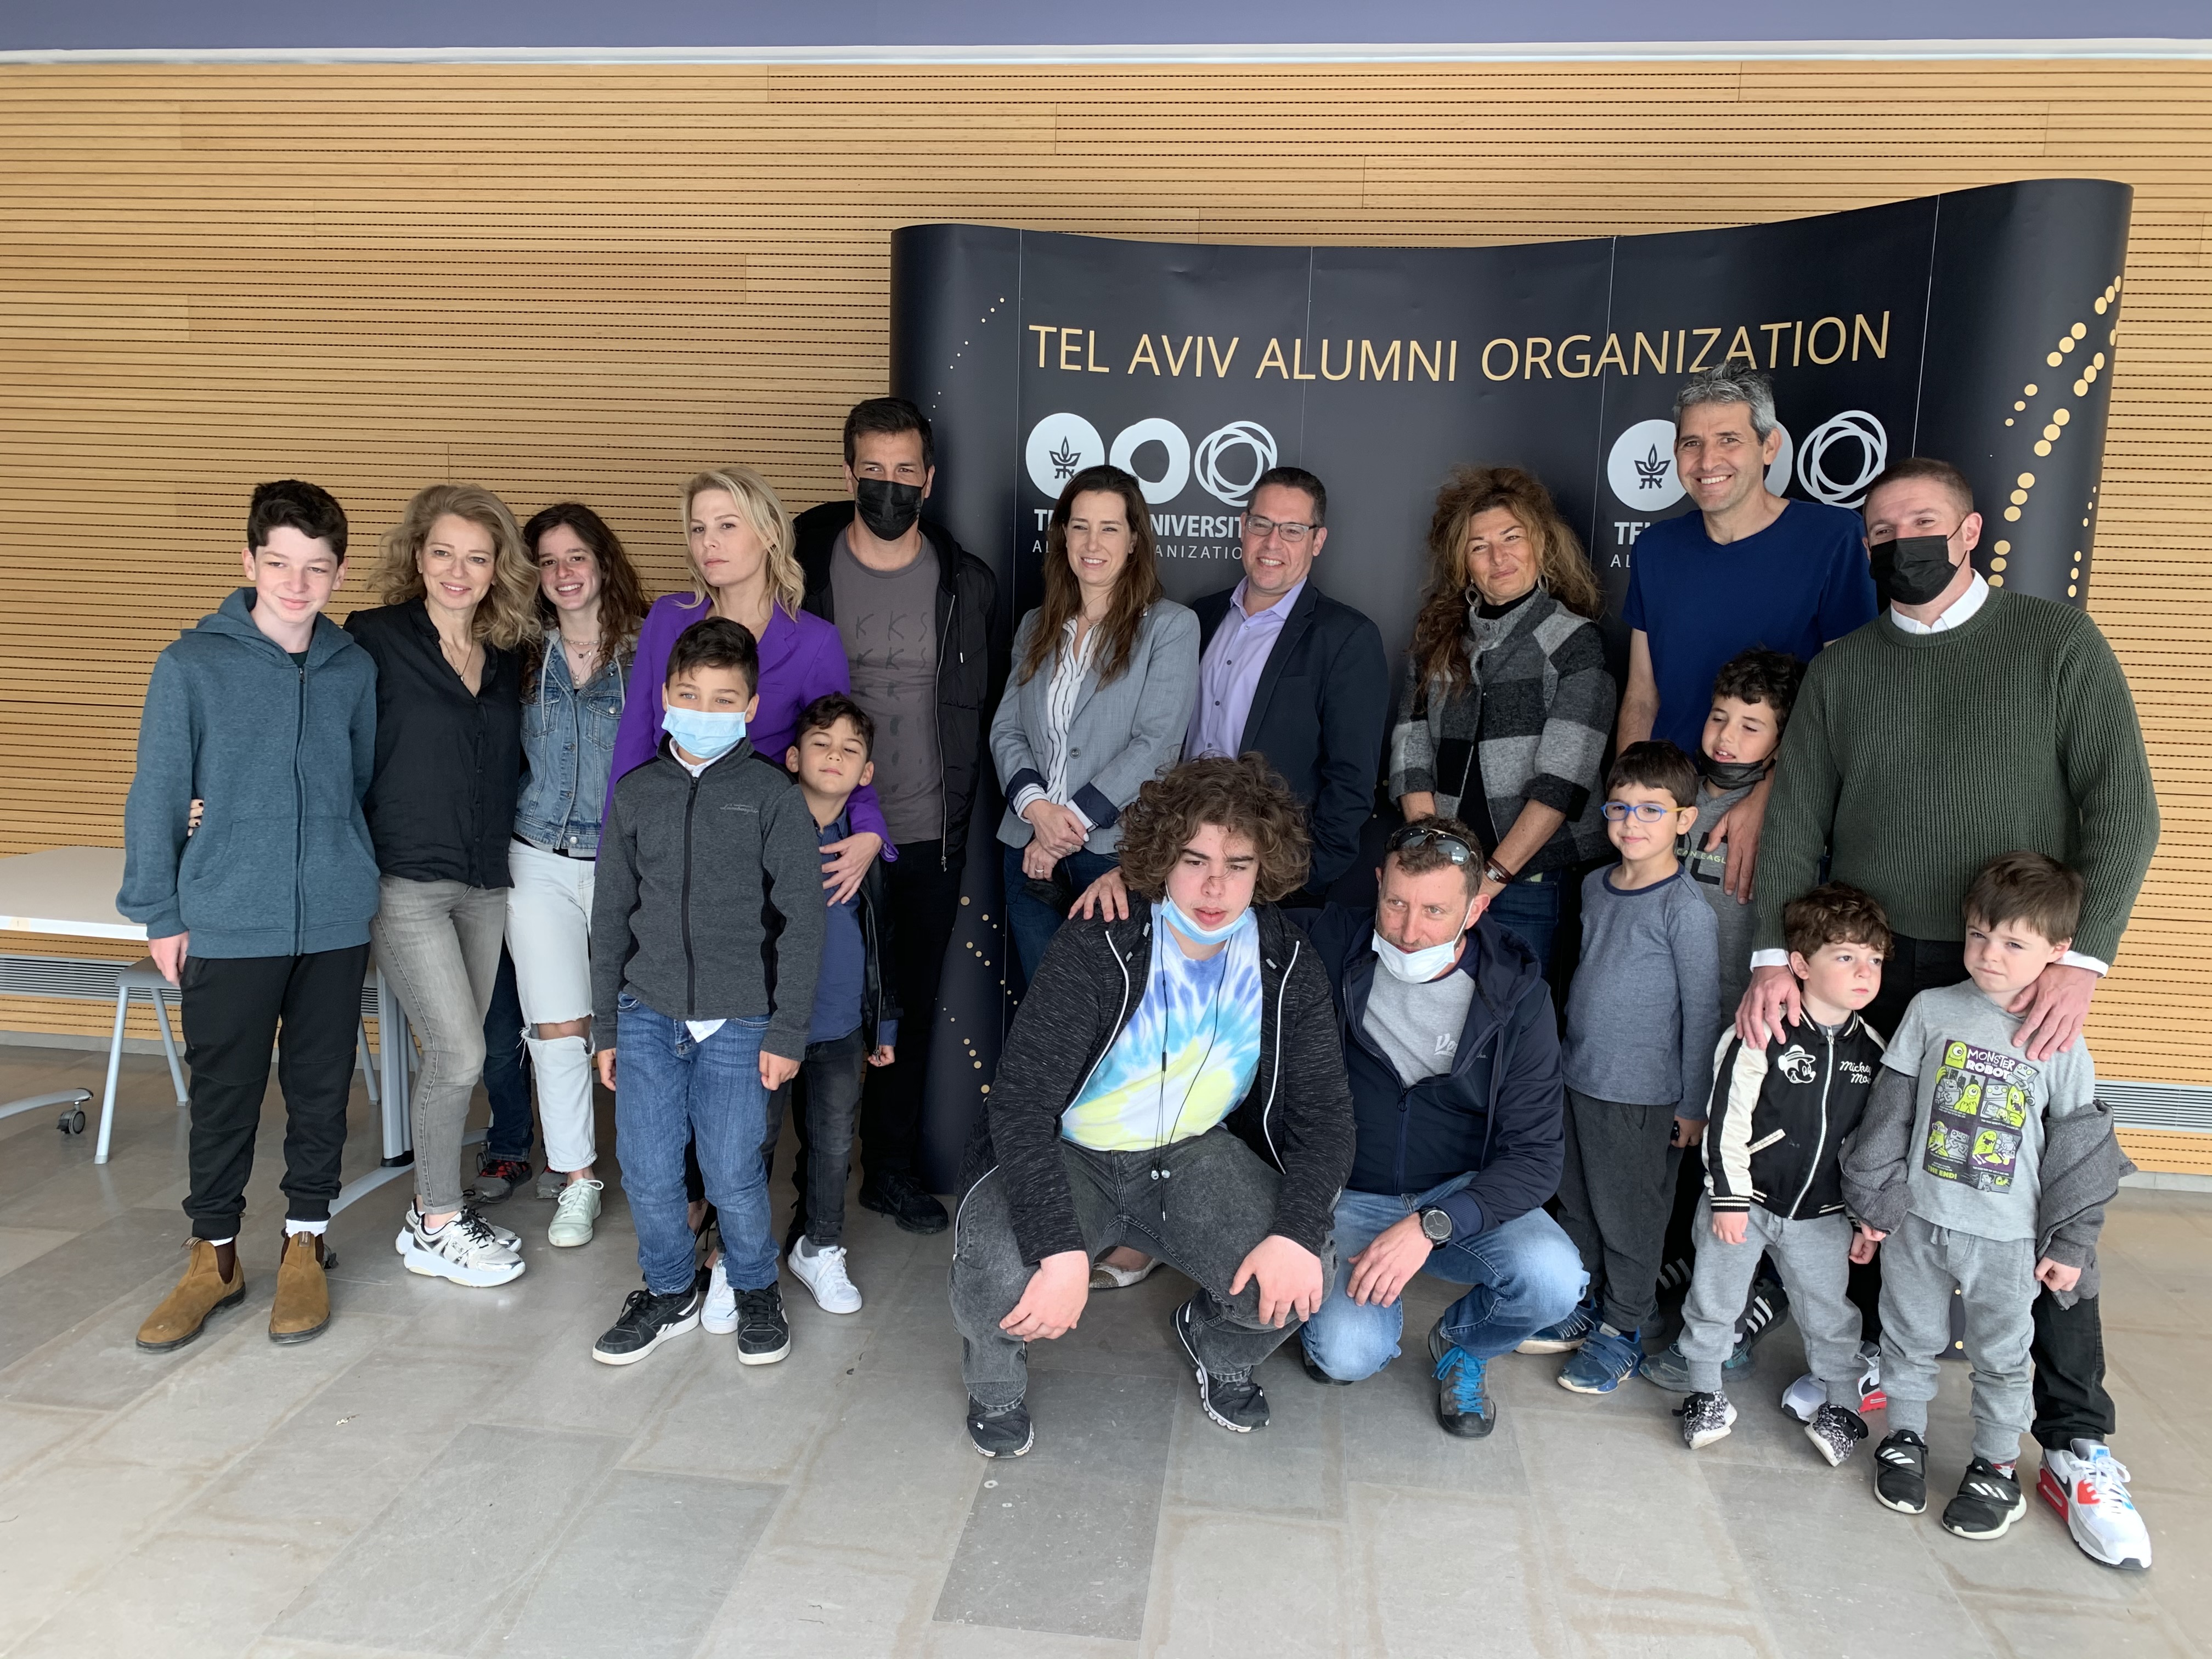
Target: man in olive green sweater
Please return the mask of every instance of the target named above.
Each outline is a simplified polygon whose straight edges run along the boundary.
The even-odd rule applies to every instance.
[[[1864,507],[1874,576],[1888,609],[1822,653],[1808,669],[1779,754],[1762,851],[1753,980],[1736,1016],[1739,1034],[1757,1043],[1804,1017],[1783,951],[1783,906],[1817,884],[1824,850],[1835,878],[1879,899],[1896,937],[1868,1023],[1887,1032],[1917,992],[1964,981],[1962,901],[1976,871],[1995,854],[2020,848],[2043,853],[2078,870],[2087,890],[2069,954],[2046,969],[2012,1008],[2028,1059],[2040,1062],[2077,1042],[2095,987],[2112,963],[2156,844],[2159,824],[2152,779],[2131,695],[2113,653],[2091,618],[2074,607],[1992,588],[1970,561],[1982,527],[1966,478],[1948,463],[1914,458],[1893,465],[1870,488]],[[2062,1309],[2046,1291],[2034,1304],[2035,1436],[2046,1449],[2044,1494],[2071,1520],[2082,1483],[2049,1477],[2101,1446],[2113,1425],[2095,1297]]]

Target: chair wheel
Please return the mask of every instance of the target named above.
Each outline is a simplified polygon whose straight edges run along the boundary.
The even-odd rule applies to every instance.
[[[72,1135],[83,1133],[87,1127],[87,1115],[81,1107],[72,1109],[61,1114],[57,1122],[57,1127],[63,1133]]]

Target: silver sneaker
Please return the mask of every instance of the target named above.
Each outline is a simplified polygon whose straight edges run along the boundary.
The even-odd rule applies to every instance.
[[[424,1229],[421,1217],[410,1207],[400,1248],[404,1265],[411,1272],[473,1287],[491,1287],[508,1283],[525,1272],[525,1264],[517,1252],[499,1239],[494,1229],[472,1209],[464,1211],[434,1232]]]
[[[520,1254],[522,1247],[521,1237],[516,1231],[491,1222],[475,1206],[465,1205],[463,1212],[472,1217],[508,1250]],[[395,1239],[395,1250],[404,1257],[410,1248],[410,1229],[420,1224],[420,1213],[411,1200],[405,1219]]]

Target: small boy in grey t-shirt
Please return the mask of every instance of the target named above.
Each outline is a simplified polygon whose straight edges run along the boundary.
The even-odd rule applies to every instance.
[[[1981,1540],[2000,1536],[2026,1509],[2014,1469],[2020,1437],[2031,1425],[2032,1309],[2041,1285],[2063,1295],[2074,1291],[2092,1249],[2102,1209],[2053,1212],[2041,1173],[2046,1141],[2081,1127],[2109,1139],[2109,1120],[2096,1109],[2094,1069],[2084,1042],[2033,1061],[2017,1040],[2016,1000],[2071,945],[2084,887],[2079,873],[2040,854],[2014,852],[1994,858],[1978,875],[1964,903],[1966,983],[1922,993],[1912,1000],[1890,1040],[1876,1087],[1844,1164],[1844,1195],[1859,1234],[1854,1260],[1881,1246],[1882,1373],[1890,1432],[1877,1449],[1876,1498],[1910,1514],[1924,1510],[1928,1401],[1937,1394],[1937,1358],[1949,1344],[1953,1288],[1963,1301],[1966,1350],[1972,1368],[1973,1459],[1942,1522],[1954,1534]]]

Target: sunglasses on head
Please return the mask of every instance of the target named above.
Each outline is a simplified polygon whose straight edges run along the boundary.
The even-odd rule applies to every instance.
[[[1442,848],[1448,860],[1455,866],[1481,862],[1480,854],[1458,836],[1427,827],[1407,826],[1394,831],[1386,841],[1386,853],[1395,854],[1413,850],[1433,844]]]

